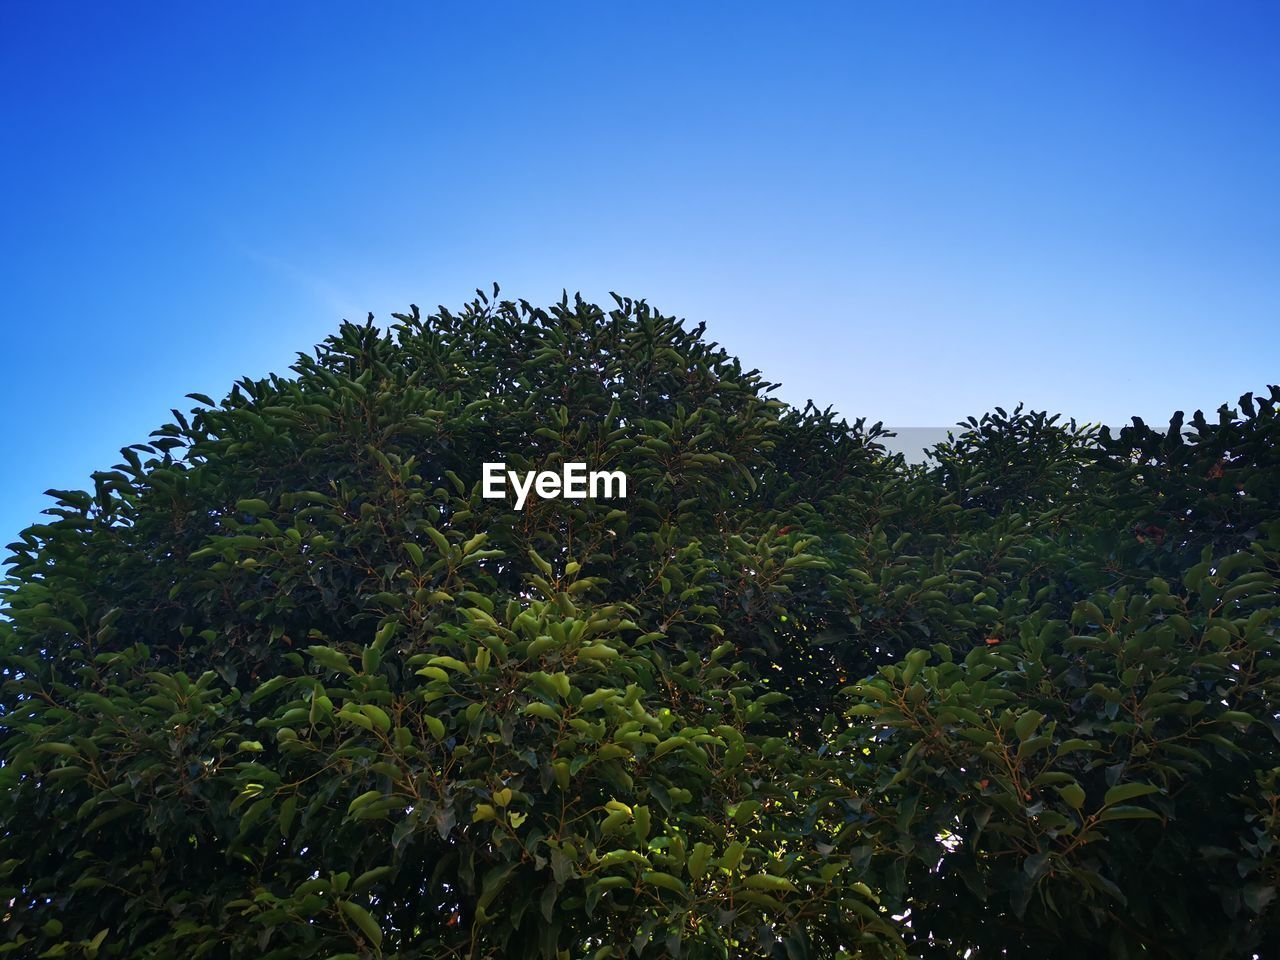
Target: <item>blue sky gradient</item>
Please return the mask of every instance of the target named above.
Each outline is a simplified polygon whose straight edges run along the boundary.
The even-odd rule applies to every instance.
[[[347,317],[460,301],[496,280],[512,296],[548,302],[565,287],[601,300],[613,289],[708,325],[709,334],[783,386],[779,395],[902,426],[937,426],[1017,401],[1095,421],[1160,420],[1177,408],[1212,407],[1280,377],[1280,5],[1259,2],[690,4],[176,3],[7,2],[0,7],[0,262],[3,275],[0,352],[0,545],[37,517],[45,487],[85,487],[89,472],[116,463],[118,447],[145,439],[192,390],[220,396],[237,376],[278,372]]]

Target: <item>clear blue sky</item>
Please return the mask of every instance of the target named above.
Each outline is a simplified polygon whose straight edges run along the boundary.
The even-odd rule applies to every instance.
[[[44,488],[78,486],[157,426],[189,391],[221,395],[235,377],[281,370],[346,317],[460,301],[496,279],[510,295],[546,302],[566,287],[598,299],[615,289],[689,318],[782,386],[781,395],[904,426],[932,426],[1019,401],[1097,421],[1165,417],[1175,408],[1211,407],[1280,377],[1280,6],[1258,2],[689,4],[328,2],[110,3],[6,0],[0,7],[0,379],[0,545],[38,516]]]

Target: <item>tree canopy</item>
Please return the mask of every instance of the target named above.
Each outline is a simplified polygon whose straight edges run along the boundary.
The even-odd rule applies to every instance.
[[[692,327],[627,298],[607,309],[568,297],[546,309],[498,299],[496,289],[455,312],[397,314],[389,329],[349,322],[284,376],[240,380],[220,401],[203,395],[82,491],[50,491],[57,503],[12,545],[0,624],[0,955],[111,958],[740,958],[1245,957],[1280,953],[1275,893],[1280,872],[1280,724],[1276,709],[1280,556],[1280,388],[1157,431],[1138,420],[1116,433],[1017,408],[967,420],[919,466],[885,453],[882,427],[773,399],[775,387]],[[483,462],[529,471],[577,461],[628,475],[627,499],[530,499],[523,509],[480,495]]]

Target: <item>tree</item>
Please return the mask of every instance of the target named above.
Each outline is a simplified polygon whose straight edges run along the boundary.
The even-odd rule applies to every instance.
[[[863,880],[867,865],[836,852],[828,761],[794,737],[776,712],[816,669],[802,638],[841,613],[813,532],[846,475],[874,462],[874,433],[768,399],[770,385],[682,324],[626,299],[609,312],[578,300],[543,309],[481,297],[460,314],[400,315],[391,331],[348,324],[285,377],[243,382],[135,446],[87,492],[60,491],[51,522],[25,531],[9,579],[0,843],[9,949],[102,957],[571,956],[756,956],[770,952],[893,954],[898,937]],[[481,463],[500,460],[521,471],[575,460],[629,475],[627,501],[532,499],[523,511],[481,496]]]
[[[1188,432],[1179,412],[1162,434],[1138,421],[1118,433],[1089,434],[1022,411],[969,421],[959,438],[940,446],[919,484],[947,491],[940,508],[912,512],[912,536],[937,547],[934,564],[890,558],[935,593],[928,615],[937,641],[849,689],[851,726],[840,735],[850,783],[867,797],[861,828],[891,860],[885,875],[884,900],[911,918],[904,928],[913,955],[928,957],[1072,956],[1226,958],[1274,955],[1280,944],[1274,898],[1280,877],[1277,682],[1280,665],[1280,389],[1263,401],[1244,395],[1238,410],[1224,406],[1215,425],[1197,413]]]
[[[497,298],[497,289],[456,312],[398,314],[389,330],[348,323],[285,376],[242,381],[133,446],[86,491],[51,491],[58,503],[13,546],[0,626],[0,902],[8,903],[0,951],[20,956],[155,958],[715,957],[1100,956],[1236,957],[1275,952],[1280,725],[1275,708],[1280,559],[1280,389],[1160,433],[1138,422],[1115,435],[1019,408],[970,419],[920,467],[884,453],[881,427],[773,400],[773,385],[682,323],[623,297],[609,310],[568,298],[546,310]],[[579,462],[628,475],[626,500],[530,498],[523,508],[482,496],[481,464],[500,461],[519,473]]]

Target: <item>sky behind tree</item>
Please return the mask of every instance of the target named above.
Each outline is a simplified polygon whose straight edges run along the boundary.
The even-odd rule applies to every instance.
[[[508,296],[548,303],[565,288],[603,302],[612,289],[692,320],[781,387],[779,396],[901,426],[936,427],[1018,401],[1088,421],[1163,420],[1175,409],[1212,408],[1280,377],[1280,7],[1270,3],[480,4],[299,2],[129,5],[9,1],[0,8],[0,248],[4,303],[0,347],[0,544],[37,519],[45,487],[83,487],[196,391],[221,396],[236,377],[280,372],[345,318],[460,302],[496,281]]]

